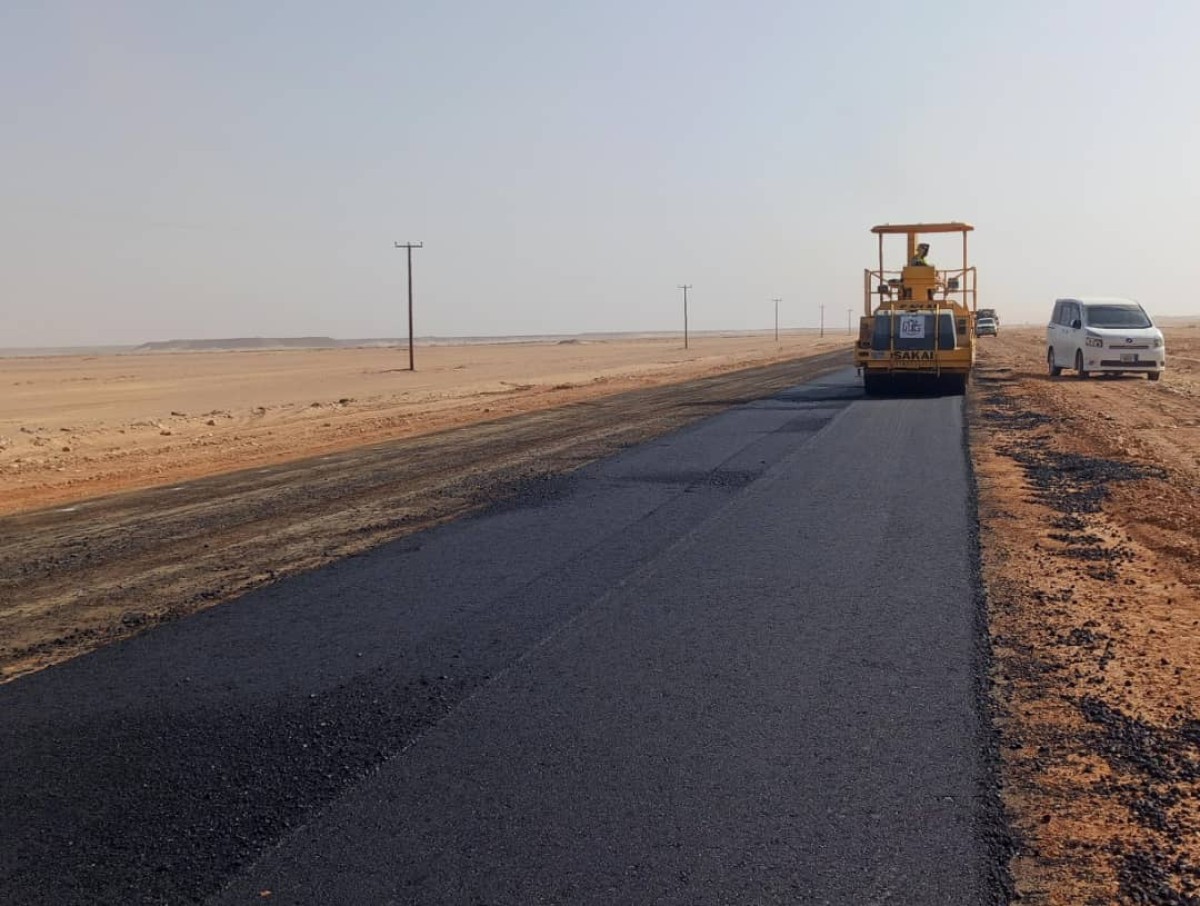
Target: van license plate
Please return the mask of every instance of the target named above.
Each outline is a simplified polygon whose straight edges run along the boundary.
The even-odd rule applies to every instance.
[[[1127,363],[1136,363],[1138,360],[1138,353],[1120,353],[1120,361]]]

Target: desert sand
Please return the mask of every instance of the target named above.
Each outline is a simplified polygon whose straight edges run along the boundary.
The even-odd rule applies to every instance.
[[[159,353],[0,359],[0,515],[340,450],[556,406],[636,388],[686,380],[847,346],[850,337],[830,331],[823,339],[814,333],[784,333],[777,344],[772,336],[693,336],[686,351],[680,338],[555,341],[423,346],[416,348],[416,371],[408,371],[408,348],[371,348]]]
[[[1200,644],[1200,329],[1192,322],[1165,325],[1169,367],[1159,383],[1140,377],[1078,379],[1070,370],[1057,379],[1046,375],[1044,328],[1003,329],[998,338],[982,338],[976,382],[970,396],[971,446],[978,484],[983,576],[988,596],[1003,799],[1016,836],[1012,871],[1020,901],[1058,906],[1099,903],[1197,903],[1200,896],[1200,675],[1195,656]]]

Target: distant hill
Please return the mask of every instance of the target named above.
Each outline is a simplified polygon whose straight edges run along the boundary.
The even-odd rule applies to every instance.
[[[344,345],[340,342],[328,337],[266,338],[260,337],[248,338],[204,339],[180,339],[165,341],[148,342],[135,347],[132,351],[143,352],[202,351],[225,350],[285,349],[304,348],[334,348]]]

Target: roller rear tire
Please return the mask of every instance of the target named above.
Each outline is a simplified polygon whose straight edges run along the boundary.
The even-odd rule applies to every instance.
[[[968,384],[969,375],[963,374],[943,375],[940,380],[944,392],[950,395],[959,396],[965,395]]]
[[[886,376],[877,374],[868,373],[864,373],[863,384],[865,394],[869,396],[880,396],[886,393],[890,382]]]

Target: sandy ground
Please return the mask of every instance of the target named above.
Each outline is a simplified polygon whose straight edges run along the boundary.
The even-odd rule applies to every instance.
[[[1200,904],[1200,530],[1200,328],[1166,328],[1169,371],[1158,384],[1143,378],[1050,378],[1045,374],[1043,329],[1006,330],[997,338],[984,338],[977,380],[971,394],[972,449],[980,491],[981,538],[994,650],[994,677],[1003,752],[1004,795],[1018,840],[1012,867],[1021,902],[1078,906],[1119,903]]]
[[[608,395],[633,388],[687,380],[846,345],[849,337],[829,333],[824,339],[811,334],[782,334],[777,344],[772,337],[692,337],[687,351],[676,339],[547,342],[418,347],[415,372],[409,371],[407,349],[333,349],[181,353],[0,359],[0,515],[370,444]]]

